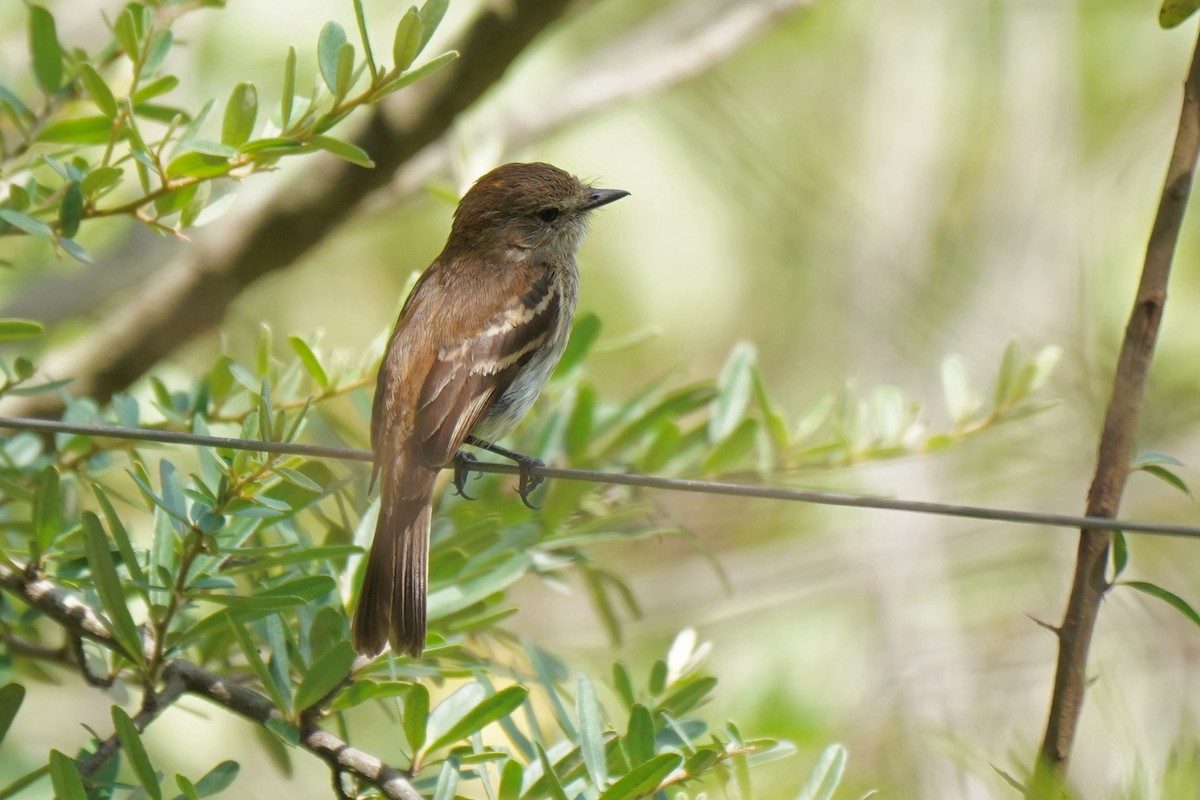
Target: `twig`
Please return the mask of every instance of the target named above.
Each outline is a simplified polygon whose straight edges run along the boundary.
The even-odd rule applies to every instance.
[[[1086,527],[1093,530],[1200,538],[1200,527],[1092,516],[1085,517],[859,495],[750,484],[665,477],[632,473],[618,473],[593,470],[534,466],[527,469],[536,477],[612,484],[693,493],[754,498],[927,514],[1066,528]],[[89,436],[123,438],[162,443],[172,443],[278,454],[290,454],[371,462],[373,456],[367,450],[286,442],[272,442],[159,430],[70,423],[36,419],[0,417],[0,427],[54,433],[71,433]],[[470,466],[473,471],[516,475],[521,468],[513,464],[476,461]]]
[[[280,715],[268,697],[212,673],[189,661],[177,659],[167,663],[163,671],[163,689],[156,693],[134,720],[140,730],[167,707],[185,693],[200,696],[260,725]],[[120,644],[109,634],[102,616],[88,605],[65,593],[51,581],[29,575],[0,563],[0,588],[15,595],[63,627],[69,635],[90,639],[109,649],[120,652]],[[301,731],[299,745],[333,767],[378,787],[386,797],[396,800],[422,800],[404,773],[309,722]],[[116,750],[115,737],[110,737],[82,768],[94,771]]]
[[[289,266],[294,258],[332,233],[360,202],[383,184],[393,181],[392,202],[417,195],[431,178],[447,173],[453,160],[444,135],[458,114],[473,104],[501,75],[523,48],[571,6],[573,12],[595,1],[521,0],[504,12],[484,11],[457,47],[463,57],[432,79],[417,84],[396,98],[404,105],[404,114],[378,113],[355,142],[377,160],[375,170],[362,170],[330,159],[306,173],[303,186],[289,186],[258,210],[206,231],[193,248],[178,254],[83,340],[41,359],[43,375],[74,378],[73,392],[103,400],[133,381],[171,350],[219,322],[229,302],[246,286],[266,273]],[[665,89],[709,69],[769,29],[782,16],[810,4],[812,0],[758,0],[700,14],[705,23],[687,31],[681,14],[663,13],[604,51],[604,56],[556,85],[531,112],[525,108],[503,108],[493,126],[509,153],[618,101]],[[54,416],[62,406],[60,397],[53,394],[6,399],[0,405],[6,414]]]
[[[1148,243],[1140,283],[1125,334],[1098,449],[1097,465],[1087,504],[1087,517],[1115,518],[1128,474],[1136,424],[1142,407],[1150,365],[1167,294],[1169,273],[1191,189],[1200,146],[1200,43],[1198,39],[1185,85],[1179,127],[1155,221]],[[1110,585],[1106,576],[1111,536],[1108,530],[1095,525],[1082,527],[1070,598],[1058,633],[1059,649],[1055,679],[1047,725],[1031,787],[1035,793],[1058,790],[1064,780],[1076,734],[1086,686],[1087,658],[1101,602]]]

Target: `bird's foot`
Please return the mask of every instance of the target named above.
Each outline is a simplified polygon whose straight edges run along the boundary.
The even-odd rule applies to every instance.
[[[539,486],[543,481],[542,477],[534,474],[532,470],[544,467],[544,462],[536,458],[521,454],[515,454],[518,456],[513,458],[518,467],[518,484],[517,491],[524,505],[533,510],[539,510],[541,506],[533,504],[529,499],[529,494]]]
[[[471,465],[478,460],[473,454],[459,450],[454,457],[454,468],[453,485],[458,495],[469,501],[477,499],[468,495],[465,489],[467,480],[471,478]],[[482,475],[477,473],[473,476],[477,479]]]

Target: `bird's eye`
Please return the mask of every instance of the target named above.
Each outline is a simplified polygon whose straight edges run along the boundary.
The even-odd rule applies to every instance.
[[[550,223],[556,220],[560,214],[560,209],[552,207],[547,207],[537,212],[536,216],[543,221],[547,223]]]

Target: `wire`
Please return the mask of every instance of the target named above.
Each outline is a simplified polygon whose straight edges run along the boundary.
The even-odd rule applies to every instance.
[[[640,474],[535,466],[530,470],[535,477],[612,484],[663,490],[776,500],[845,507],[865,508],[1055,527],[1194,538],[1200,538],[1200,527],[1164,523],[1012,510],[758,485],[661,477]],[[370,451],[360,449],[284,442],[272,442],[186,433],[90,424],[79,424],[37,419],[0,417],[0,429],[23,430],[252,451],[273,454],[286,454],[369,462],[374,459]],[[471,471],[507,474],[516,474],[520,468],[513,464],[477,461],[470,464]]]

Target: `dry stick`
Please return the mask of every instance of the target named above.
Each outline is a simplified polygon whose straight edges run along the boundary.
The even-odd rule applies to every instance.
[[[154,695],[133,721],[140,731],[166,708],[186,693],[200,696],[260,725],[281,717],[273,703],[260,693],[214,674],[191,662],[176,658],[167,663],[164,672],[164,688]],[[63,591],[52,582],[0,563],[0,589],[12,593],[56,622],[71,635],[89,639],[107,648],[120,652],[120,647],[111,635],[103,618],[95,609]],[[299,745],[323,760],[333,769],[352,775],[379,788],[385,797],[395,800],[422,800],[405,774],[310,722],[301,726]],[[116,751],[118,744],[115,736],[102,743],[101,749],[81,767],[85,775],[97,769]]]
[[[1141,279],[1119,357],[1112,393],[1099,443],[1097,467],[1088,498],[1087,517],[1115,517],[1129,470],[1134,431],[1143,402],[1149,369],[1165,302],[1171,264],[1190,193],[1200,145],[1200,43],[1198,39],[1185,85],[1183,103],[1177,135],[1155,222],[1148,243]],[[1071,593],[1061,626],[1058,630],[1059,652],[1049,717],[1033,781],[1035,789],[1061,787],[1072,750],[1085,691],[1087,658],[1101,601],[1110,585],[1106,576],[1111,532],[1084,528],[1081,532]]]

